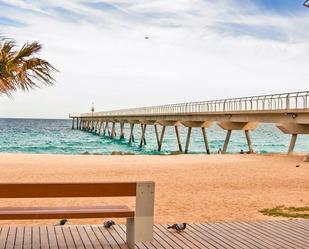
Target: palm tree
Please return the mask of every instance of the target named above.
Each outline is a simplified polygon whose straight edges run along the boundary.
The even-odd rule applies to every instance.
[[[37,42],[27,43],[22,46],[20,50],[16,50],[16,43],[12,40],[2,39],[0,42],[0,94],[3,93],[9,95],[14,91],[18,89],[24,90],[29,90],[34,88],[39,87],[39,84],[51,85],[54,83],[54,79],[51,75],[51,71],[57,71],[57,69],[55,68],[47,61],[37,57],[38,52],[40,52],[42,48],[41,44]]]

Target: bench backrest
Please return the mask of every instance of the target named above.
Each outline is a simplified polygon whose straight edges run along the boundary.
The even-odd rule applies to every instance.
[[[80,183],[0,183],[0,198],[45,198],[78,197],[119,197],[136,196],[137,182],[100,182],[88,183],[82,182]]]

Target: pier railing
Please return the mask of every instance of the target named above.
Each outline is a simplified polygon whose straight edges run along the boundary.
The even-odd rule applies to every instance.
[[[89,113],[78,115],[82,117],[95,116],[112,116],[135,115],[160,115],[175,114],[198,113],[223,113],[227,112],[272,111],[306,109],[308,108],[309,98],[309,91],[304,91],[300,92],[296,92],[247,97],[224,99],[218,100],[204,101],[184,103],[165,105],[135,108]]]

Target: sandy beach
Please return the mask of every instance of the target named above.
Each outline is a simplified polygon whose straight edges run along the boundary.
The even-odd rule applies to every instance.
[[[0,182],[17,182],[94,181],[129,181],[150,180],[156,182],[155,216],[155,223],[169,223],[181,221],[192,222],[201,222],[231,220],[262,220],[277,219],[260,214],[258,210],[280,205],[295,206],[302,206],[309,205],[309,163],[302,162],[303,156],[269,155],[189,155],[167,156],[126,156],[46,155],[8,154],[0,154]],[[72,205],[81,205],[85,204],[85,199],[42,199],[38,200],[26,199],[1,199],[0,206],[55,205],[59,206]],[[134,198],[92,198],[87,200],[87,204],[127,204],[134,208]],[[15,224],[54,224],[54,220],[44,221],[1,221],[0,225]],[[94,220],[70,220],[70,224],[101,223],[100,219]]]

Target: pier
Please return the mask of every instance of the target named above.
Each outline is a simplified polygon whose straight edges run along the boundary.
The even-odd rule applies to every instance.
[[[293,153],[298,134],[309,134],[309,91],[303,91],[301,92],[296,92],[267,95],[235,98],[217,100],[183,103],[155,106],[107,111],[76,114],[69,114],[72,119],[72,128],[94,133],[115,139],[119,134],[119,139],[124,139],[124,129],[125,125],[129,126],[130,130],[128,142],[130,144],[135,141],[134,132],[135,127],[140,125],[141,135],[139,143],[140,148],[146,144],[146,129],[153,127],[154,136],[156,137],[158,151],[160,151],[164,142],[164,138],[166,127],[174,127],[176,140],[180,152],[188,153],[190,144],[192,129],[200,129],[205,145],[205,153],[210,154],[207,130],[210,126],[216,123],[227,132],[223,148],[222,153],[227,153],[230,139],[233,131],[240,130],[244,132],[248,146],[248,153],[254,153],[254,141],[251,140],[250,132],[256,128],[261,123],[274,123],[285,134],[290,134],[291,138],[288,150],[289,154]],[[187,128],[187,133],[185,146],[182,145],[178,129],[179,125]]]

